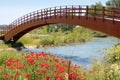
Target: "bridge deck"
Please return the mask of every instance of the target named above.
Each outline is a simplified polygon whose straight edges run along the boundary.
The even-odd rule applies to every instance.
[[[81,25],[88,28],[100,31],[116,37],[120,38],[120,8],[110,7],[104,7],[98,8],[95,6],[79,6],[81,5],[76,6],[72,5],[73,6],[64,6],[49,8],[44,9],[35,11],[27,14],[19,18],[14,21],[9,25],[7,27],[3,28],[0,29],[0,36],[7,42],[11,40],[16,41],[22,36],[28,32],[36,28],[41,26],[50,24],[63,23],[72,24]]]

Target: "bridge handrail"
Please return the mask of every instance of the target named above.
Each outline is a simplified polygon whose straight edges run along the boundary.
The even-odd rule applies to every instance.
[[[49,17],[50,19],[53,15],[56,19],[56,16],[63,17],[61,16],[66,16],[66,18],[69,16],[73,17],[76,16],[80,16],[78,17],[85,16],[86,16],[86,18],[90,17],[94,17],[94,19],[98,17],[102,18],[104,20],[107,18],[111,18],[113,21],[117,19],[120,19],[120,8],[110,7],[104,7],[104,6],[100,8],[99,8],[95,6],[91,7],[93,6],[88,6],[82,5],[84,6],[76,5],[71,5],[69,6],[60,6],[48,8],[43,9],[35,11],[34,11],[23,16],[17,19],[10,24],[2,30],[0,30],[1,36],[5,34],[11,30],[21,25],[31,21],[35,21],[39,19],[44,20],[45,20]]]

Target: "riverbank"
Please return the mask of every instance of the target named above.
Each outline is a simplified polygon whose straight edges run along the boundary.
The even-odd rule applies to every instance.
[[[106,36],[102,37],[98,36],[100,37],[94,37],[90,40],[85,42],[73,43],[67,43],[65,44],[64,42],[64,45],[51,45],[41,46],[43,45],[39,46],[36,45],[32,44],[34,45],[30,44],[25,44],[24,47],[27,48],[37,49],[40,48],[47,48],[54,47],[65,46],[69,46],[80,45],[84,44],[88,42],[94,42],[96,39],[100,39],[104,38],[102,39],[107,38],[111,38],[113,37],[108,37]]]

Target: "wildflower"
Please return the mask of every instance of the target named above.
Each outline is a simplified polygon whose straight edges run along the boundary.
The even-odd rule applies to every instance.
[[[77,78],[77,80],[84,80],[84,79],[80,77],[81,78]]]
[[[50,76],[46,76],[46,80],[50,80]]]
[[[27,61],[32,65],[34,65],[34,60],[30,59]]]
[[[8,62],[7,61],[6,66],[10,67],[11,65],[12,64]]]
[[[22,69],[27,65],[23,64],[19,64],[19,65],[15,67],[18,69]]]
[[[8,75],[7,74],[3,74],[3,78],[8,78]]]
[[[58,78],[58,80],[64,80],[62,78]]]
[[[113,64],[109,67],[112,69],[115,69],[116,71],[120,69],[119,68],[118,64]]]
[[[46,74],[48,72],[45,70],[40,71],[43,73],[41,74]]]
[[[17,71],[15,74],[15,76],[19,76],[21,74]]]
[[[26,74],[25,76],[26,78],[30,78],[30,74]]]
[[[49,69],[50,68],[49,64],[45,63],[42,63],[40,66],[40,68],[44,68]]]
[[[8,77],[11,79],[13,79],[15,77],[12,75]]]
[[[59,61],[59,59],[55,57],[54,60],[54,61],[58,63]]]
[[[63,71],[64,73],[64,67],[58,67],[57,69],[56,67],[56,72],[62,73]]]
[[[52,74],[55,78],[59,78],[61,76],[58,74],[54,73]]]
[[[46,55],[45,52],[41,52],[40,55],[44,57]]]
[[[31,59],[31,56],[29,55],[25,57],[27,59]]]
[[[0,71],[3,71],[5,69],[2,67],[0,67]]]
[[[32,52],[30,54],[33,58],[35,54],[36,53]]]
[[[89,73],[92,74],[95,72],[92,70],[90,70]]]
[[[40,54],[36,54],[35,58],[37,59],[35,60],[40,60],[39,55]]]

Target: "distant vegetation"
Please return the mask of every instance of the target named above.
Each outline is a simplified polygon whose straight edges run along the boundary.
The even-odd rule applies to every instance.
[[[21,38],[18,42],[22,42],[25,45],[37,45],[37,47],[52,46],[58,46],[70,44],[83,43],[87,41],[89,41],[93,39],[93,37],[105,37],[106,35],[102,33],[95,31],[79,26],[72,25],[62,24],[55,24],[53,25],[44,26],[41,28],[39,28],[32,31],[26,35]]]
[[[53,25],[45,26],[40,29],[33,30],[33,31],[21,38],[18,42],[22,42],[24,44],[28,44],[37,45],[37,47],[50,46],[57,46],[70,44],[81,43],[92,40],[93,38],[93,31],[90,30],[79,26],[69,25],[63,24],[59,24],[57,25]]]

